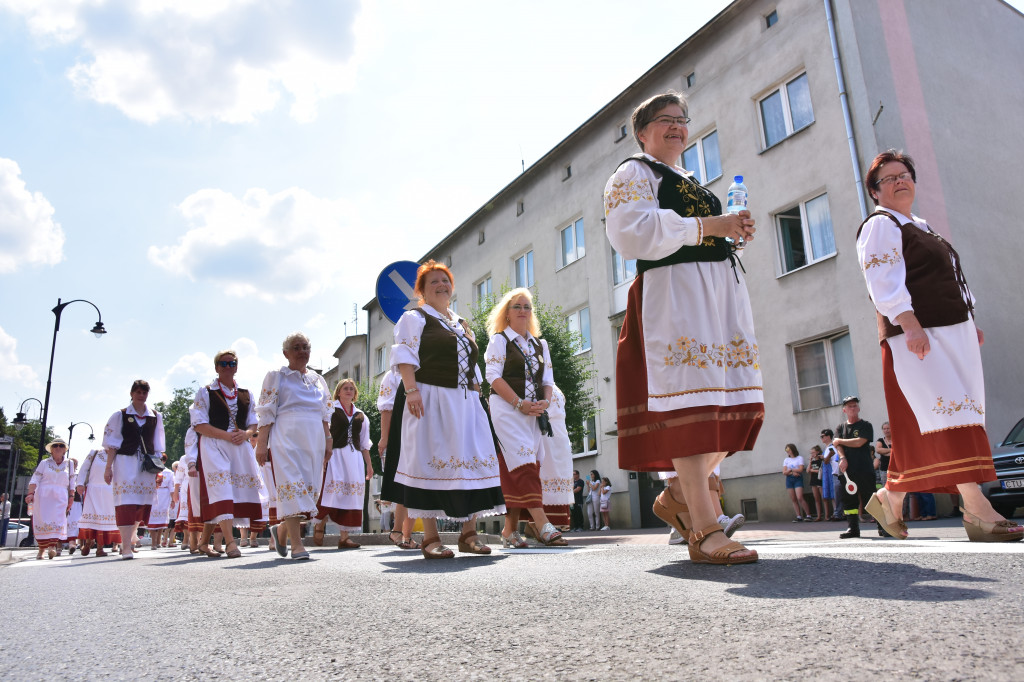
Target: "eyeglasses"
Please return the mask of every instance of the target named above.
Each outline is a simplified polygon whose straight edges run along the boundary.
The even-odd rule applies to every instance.
[[[913,180],[913,175],[909,172],[904,172],[899,174],[886,176],[880,179],[876,183],[877,187],[887,186],[895,182],[896,180],[909,181]]]
[[[681,127],[687,125],[691,122],[691,118],[685,116],[679,117],[675,117],[666,115],[662,115],[652,119],[651,123],[656,123],[660,125],[667,125],[674,124]]]
[[[65,449],[67,448],[67,446],[63,444],[53,444],[50,446],[51,450],[56,448]]]
[[[290,350],[295,351],[311,351],[311,345],[294,345],[290,347]]]
[[[515,304],[510,306],[510,310],[532,312],[532,306],[526,305]]]
[[[217,362],[217,366],[222,368],[233,367],[231,368],[237,367],[238,363],[236,360],[226,361],[222,360]]]

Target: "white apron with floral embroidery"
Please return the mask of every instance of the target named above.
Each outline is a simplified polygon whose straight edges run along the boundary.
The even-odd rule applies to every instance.
[[[371,446],[369,420],[362,411],[355,408],[352,417],[357,413],[365,415],[357,448],[350,444],[340,448],[334,448],[326,469],[324,485],[320,505],[325,508],[345,510],[363,510],[366,479],[366,467],[361,449],[369,450]],[[362,527],[342,527],[343,531],[360,532]],[[344,410],[339,402],[336,410]]]
[[[34,534],[38,540],[67,540],[67,516],[70,491],[73,481],[69,481],[69,461],[66,457],[58,466],[52,458],[48,457],[39,463],[30,480],[30,485],[35,485],[32,518]]]
[[[89,529],[101,532],[117,532],[112,486],[104,481],[104,475],[108,456],[104,450],[92,450],[81,467],[76,484],[85,486],[85,496],[82,515],[79,521],[79,529]]]
[[[540,450],[538,458],[540,466],[540,475],[542,491],[542,500],[544,505],[558,505],[571,504],[575,501],[572,489],[573,480],[572,473],[573,468],[572,449],[566,425],[565,396],[555,384],[552,394],[550,404],[547,410],[552,428],[553,437],[544,436],[540,437]]]

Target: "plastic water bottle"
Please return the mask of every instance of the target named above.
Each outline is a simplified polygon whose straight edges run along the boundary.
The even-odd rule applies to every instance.
[[[743,175],[736,175],[732,184],[728,187],[726,213],[736,214],[743,210],[747,210],[748,206],[748,191],[746,186],[743,182]],[[738,248],[745,245],[745,241],[741,239],[737,243]],[[735,240],[730,238],[725,238],[731,243]]]

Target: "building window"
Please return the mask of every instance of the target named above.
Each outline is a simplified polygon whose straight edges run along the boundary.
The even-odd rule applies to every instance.
[[[387,351],[386,346],[382,345],[375,349],[375,362],[376,374],[379,375],[388,370],[387,359]]]
[[[696,84],[695,72],[691,72],[685,77],[687,88],[691,88]]]
[[[627,137],[628,133],[628,125],[623,123],[619,126],[615,142],[621,141],[623,139]]]
[[[779,239],[780,259],[783,273],[800,268],[834,254],[836,250],[828,202],[827,192],[776,215]]]
[[[517,202],[517,204],[516,215],[519,216],[523,214],[525,210],[525,208],[524,201],[521,200]]]
[[[529,287],[533,286],[535,282],[534,277],[533,251],[532,250],[515,259],[515,287]]]
[[[449,308],[453,313],[458,314],[458,300],[453,296],[450,300]]]
[[[566,180],[572,177],[572,170],[571,165],[566,165],[564,171],[564,175],[563,180]]]
[[[807,77],[806,72],[791,80],[759,101],[764,147],[769,148],[787,137],[811,124],[814,120]]]
[[[625,259],[613,248],[613,285],[617,286],[633,280],[636,276],[636,259]]]
[[[777,10],[773,10],[765,16],[765,20],[766,28],[770,28],[778,22],[778,17]]]
[[[591,329],[589,307],[585,307],[567,316],[567,323],[570,331],[579,333],[580,337],[579,341],[580,345],[577,350],[577,354],[589,351],[592,347],[591,336]]]
[[[854,395],[858,393],[850,333],[844,332],[791,347],[792,368],[796,387],[796,411],[805,411],[838,405],[844,395]]]
[[[684,151],[683,164],[686,169],[694,172],[697,176],[698,181],[703,185],[722,176],[722,168],[718,142],[717,130],[700,138]]]
[[[359,365],[355,365],[354,370],[354,381],[358,384],[361,380],[361,369]]]
[[[574,456],[580,456],[589,455],[597,452],[597,436],[596,417],[592,416],[584,422],[584,433],[582,439],[574,439],[572,442],[572,452]]]
[[[492,278],[489,276],[478,282],[474,286],[475,299],[478,304],[492,294]]]
[[[480,230],[478,234],[478,245],[481,245],[485,243],[485,239],[486,239],[484,230]]]
[[[584,227],[583,219],[581,218],[560,230],[560,247],[561,267],[564,267],[573,262],[585,256]]]

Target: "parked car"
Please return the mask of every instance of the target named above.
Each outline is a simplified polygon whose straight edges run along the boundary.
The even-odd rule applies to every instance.
[[[9,522],[5,546],[8,547],[15,547],[17,542],[22,542],[27,538],[29,530],[29,525],[10,520]]]
[[[1002,443],[994,448],[993,457],[998,480],[982,484],[982,490],[993,506],[1003,517],[1012,518],[1017,507],[1024,507],[1024,419],[1021,419],[1010,431]]]

